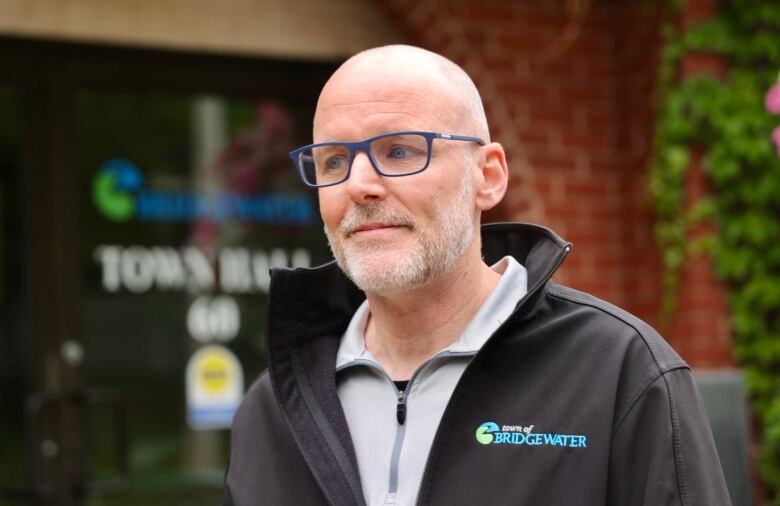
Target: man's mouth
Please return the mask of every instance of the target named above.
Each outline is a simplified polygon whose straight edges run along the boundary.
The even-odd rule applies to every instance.
[[[358,235],[362,235],[367,238],[372,237],[381,238],[385,233],[389,234],[404,229],[410,231],[414,230],[414,219],[404,213],[392,210],[379,205],[371,205],[373,206],[356,207],[345,215],[338,227],[341,237],[348,238]]]
[[[401,228],[410,228],[409,226],[404,224],[382,223],[367,223],[358,226],[349,231],[347,235],[348,237],[358,233],[367,232],[386,230],[396,229]]]

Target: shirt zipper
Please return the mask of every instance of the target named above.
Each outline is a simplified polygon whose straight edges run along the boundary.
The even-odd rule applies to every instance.
[[[503,327],[506,323],[518,310],[523,304],[528,299],[543,286],[547,283],[563,262],[567,256],[571,249],[571,244],[567,244],[554,265],[542,279],[530,290],[526,294],[518,303],[510,316],[494,331],[493,335],[497,334]],[[449,411],[452,400],[452,395],[443,413],[433,440],[428,452],[423,469],[423,473],[415,502],[415,505],[420,506],[422,492],[428,480],[430,458],[438,444],[440,431],[443,422]],[[453,391],[453,395],[457,392],[459,385],[471,364],[473,359],[466,367],[456,385]],[[489,338],[485,344],[491,340]]]
[[[386,378],[395,390],[397,395],[396,418],[398,426],[391,456],[390,473],[386,498],[395,496],[398,490],[398,480],[400,460],[400,453],[405,436],[408,405],[408,397],[407,392],[411,392],[411,388],[419,374],[424,368],[433,362],[440,359],[472,355],[472,352],[454,352],[449,350],[440,352],[427,360],[417,368],[409,380],[404,390],[399,390],[388,374],[379,364],[367,359],[356,359],[338,368],[338,372],[350,366],[357,365],[364,365],[373,368]]]

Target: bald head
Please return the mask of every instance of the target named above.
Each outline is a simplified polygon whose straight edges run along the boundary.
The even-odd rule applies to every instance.
[[[375,106],[371,111],[375,116],[377,123],[381,123],[382,117],[391,115],[395,110],[392,104],[405,101],[413,106],[409,124],[388,126],[384,129],[378,125],[377,130],[412,129],[443,131],[476,136],[489,142],[489,131],[481,98],[472,80],[461,67],[440,55],[420,48],[402,45],[394,45],[370,49],[357,54],[345,62],[331,77],[321,92],[314,120],[314,135],[317,142],[335,139],[328,139],[333,129],[325,127],[339,124],[339,113],[344,112],[347,118],[358,104],[371,104]]]

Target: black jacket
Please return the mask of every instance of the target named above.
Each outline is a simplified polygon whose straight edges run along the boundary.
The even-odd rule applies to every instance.
[[[431,447],[417,503],[431,505],[722,505],[730,503],[705,412],[687,365],[652,328],[632,315],[586,294],[556,284],[550,280],[571,247],[544,227],[521,224],[498,224],[483,227],[483,254],[488,265],[510,253],[528,270],[528,292],[509,319],[499,328],[469,364],[450,399]],[[269,367],[251,387],[235,417],[225,493],[225,505],[364,505],[354,450],[335,386],[335,359],[340,337],[364,296],[333,263],[314,269],[275,270],[272,274],[267,335]],[[501,435],[484,423],[494,421]],[[533,426],[529,437],[519,428]]]

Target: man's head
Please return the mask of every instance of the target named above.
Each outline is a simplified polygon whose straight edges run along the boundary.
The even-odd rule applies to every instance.
[[[480,261],[479,221],[481,212],[496,206],[506,190],[507,171],[503,150],[495,142],[482,146],[476,142],[436,139],[430,143],[430,163],[425,171],[404,177],[385,177],[376,172],[366,153],[358,150],[353,159],[349,178],[342,183],[319,189],[320,209],[331,248],[341,268],[364,291],[380,294],[400,292],[426,284],[457,267],[467,268]],[[369,50],[352,57],[337,70],[322,90],[315,115],[313,136],[315,143],[334,141],[357,141],[396,131],[437,132],[475,137],[489,143],[489,133],[480,97],[472,81],[460,67],[437,54],[409,46],[389,46]],[[374,156],[406,157],[409,152],[405,147],[390,147],[393,153]]]

